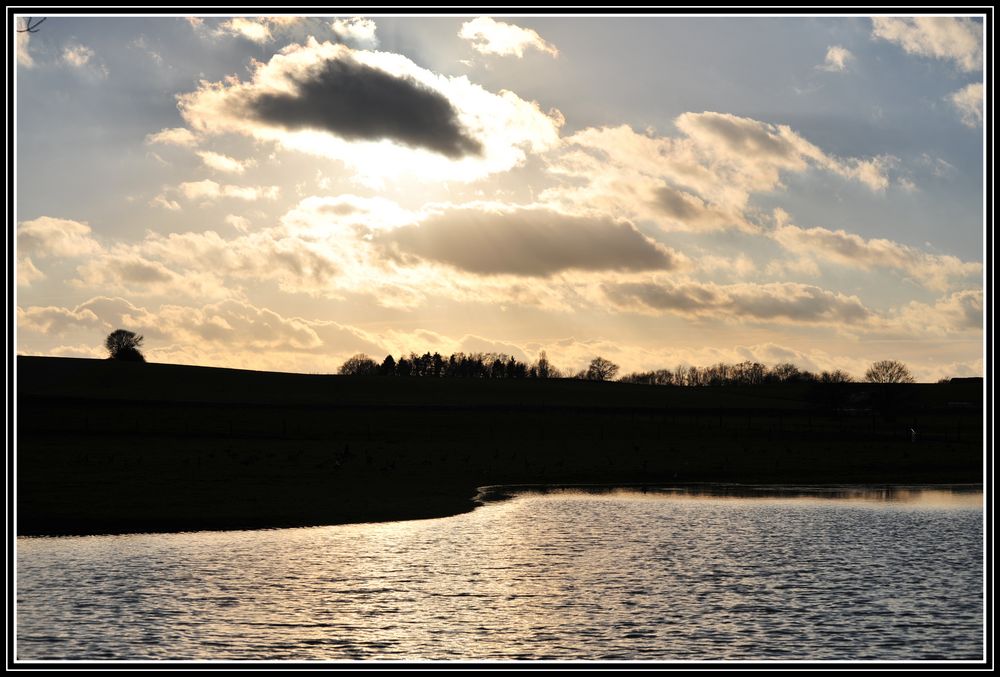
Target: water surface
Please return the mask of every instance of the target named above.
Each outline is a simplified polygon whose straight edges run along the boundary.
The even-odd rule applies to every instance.
[[[983,645],[983,543],[981,491],[862,488],[758,490],[713,487],[697,490],[587,492],[578,490],[517,491],[511,500],[490,502],[474,512],[445,519],[259,531],[26,539],[17,540],[17,659],[107,659],[338,660],[982,660]]]

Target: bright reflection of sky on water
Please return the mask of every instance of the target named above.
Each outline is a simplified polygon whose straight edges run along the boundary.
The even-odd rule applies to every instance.
[[[17,655],[19,659],[114,658],[267,660],[747,660],[979,660],[983,649],[983,541],[981,493],[907,489],[885,502],[885,493],[860,490],[845,498],[792,496],[763,498],[582,492],[524,493],[448,519],[277,530],[95,537],[18,539]]]

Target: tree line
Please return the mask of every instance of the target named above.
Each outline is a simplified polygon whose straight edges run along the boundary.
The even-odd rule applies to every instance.
[[[390,353],[380,364],[366,354],[358,354],[348,359],[339,369],[338,374],[356,376],[450,377],[490,379],[563,378],[597,381],[614,381],[620,366],[600,356],[593,358],[587,368],[574,373],[564,373],[548,361],[545,351],[541,351],[537,360],[531,365],[518,360],[512,355],[491,352],[455,353],[445,358],[438,352],[419,355],[413,352],[396,360]],[[810,372],[787,362],[769,367],[761,363],[749,360],[734,364],[720,363],[707,367],[687,366],[626,374],[617,380],[625,383],[676,386],[712,386],[757,385],[769,383],[808,383],[841,384],[856,381],[851,375],[841,370]],[[139,350],[144,336],[119,328],[108,335],[105,342],[110,359],[143,362],[145,358]],[[873,383],[915,383],[905,363],[893,360],[884,360],[873,363],[866,372],[863,381]]]
[[[613,381],[620,367],[600,356],[594,358],[586,368],[576,372],[564,372],[552,365],[543,350],[534,363],[529,364],[505,353],[455,353],[446,358],[439,353],[410,354],[396,359],[390,354],[380,363],[365,354],[357,354],[346,361],[337,372],[342,375],[363,376],[455,377],[490,379],[545,378],[567,378],[597,381]],[[616,380],[626,383],[652,385],[709,387],[777,383],[810,383],[839,384],[856,382],[855,378],[843,370],[823,371],[819,373],[799,369],[795,364],[784,362],[771,367],[755,361],[745,361],[735,364],[719,363],[706,367],[681,365],[675,368],[629,373]],[[874,383],[913,383],[914,379],[904,364],[893,359],[872,363],[862,381]]]

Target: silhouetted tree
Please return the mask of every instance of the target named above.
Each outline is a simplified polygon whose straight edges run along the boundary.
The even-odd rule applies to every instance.
[[[587,380],[604,381],[613,379],[619,370],[619,366],[599,356],[593,359],[587,369],[585,377]]]
[[[537,361],[533,368],[535,378],[550,378],[552,374],[552,368],[547,358],[546,352],[544,350],[540,352]]]
[[[405,358],[401,357],[396,366],[396,374],[400,376],[410,376],[412,371],[412,363]]]
[[[109,353],[109,359],[139,362],[145,362],[145,358],[138,349],[144,340],[143,336],[127,330],[121,329],[117,329],[109,334],[106,339],[105,345]]]
[[[774,366],[770,371],[766,380],[782,383],[787,382],[791,382],[797,380],[801,372],[794,364],[788,363],[781,363]]]
[[[347,360],[340,368],[338,373],[342,375],[365,376],[372,376],[379,373],[379,365],[371,358],[364,354],[357,354]]]
[[[38,31],[38,27],[48,18],[46,17],[36,20],[32,17],[28,17],[25,24],[21,28],[17,28],[15,32],[24,33],[34,33]]]
[[[391,354],[386,356],[380,368],[381,375],[392,376],[396,374],[396,363]]]
[[[908,369],[903,363],[892,360],[885,360],[873,363],[865,373],[865,379],[867,382],[888,384],[903,383],[914,383],[915,381]]]
[[[832,371],[824,371],[821,373],[819,378],[820,382],[828,384],[839,383],[849,383],[853,382],[853,378],[848,373],[841,370],[836,370]]]

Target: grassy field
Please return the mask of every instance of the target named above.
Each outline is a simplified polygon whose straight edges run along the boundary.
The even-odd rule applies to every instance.
[[[19,357],[17,361],[17,530],[23,535],[275,527],[442,516],[472,509],[477,485],[575,483],[981,483],[983,450],[981,383],[920,384],[888,388],[858,383],[829,389],[800,383],[718,388],[682,388],[561,380],[486,380],[306,375],[61,358]]]

